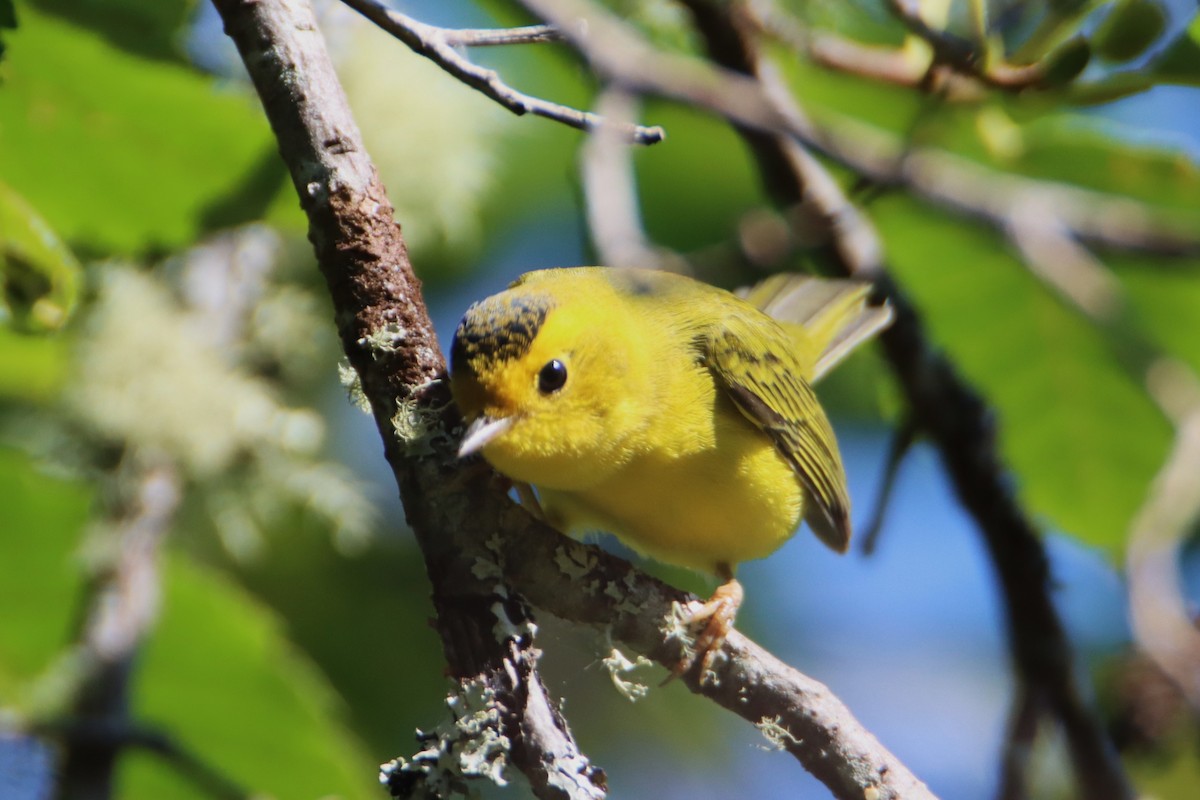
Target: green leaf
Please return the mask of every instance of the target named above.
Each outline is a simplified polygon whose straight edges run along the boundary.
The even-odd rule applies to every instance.
[[[428,581],[420,554],[411,543],[394,536],[378,537],[365,552],[349,554],[337,550],[330,531],[297,515],[281,524],[262,558],[231,566],[248,588],[288,621],[290,638],[317,662],[346,699],[355,728],[382,760],[401,754],[413,744],[408,733],[418,727],[429,728],[445,713],[441,700],[446,688],[441,643],[428,621],[435,614],[428,596]],[[381,691],[381,687],[403,686],[402,690]]]
[[[378,798],[377,760],[368,757],[343,723],[341,709],[327,681],[285,639],[279,621],[249,595],[215,573],[178,556],[166,559],[164,611],[141,659],[133,694],[137,719],[158,726],[188,750],[238,784],[258,795],[281,797]],[[181,778],[159,762],[143,757],[122,762],[121,797],[132,798],[190,797]],[[403,691],[403,687],[389,687],[386,691]]]
[[[1152,69],[1152,74],[1159,80],[1165,82],[1195,85],[1200,85],[1200,15],[1197,15],[1183,34],[1174,41],[1157,60]]]
[[[1156,347],[1188,364],[1195,372],[1200,373],[1200,338],[1196,334],[1196,321],[1200,319],[1200,263],[1195,260],[1153,260],[1143,256],[1126,255],[1107,259],[1127,290],[1139,329]]]
[[[1091,47],[1087,40],[1080,35],[1070,39],[1045,57],[1044,62],[1044,84],[1051,86],[1059,86],[1070,82],[1080,75],[1089,63],[1092,55]]]
[[[191,242],[209,227],[205,217],[218,209],[221,224],[254,219],[284,185],[266,186],[245,179],[261,170],[261,158],[275,146],[256,101],[248,95],[220,89],[214,80],[186,67],[140,57],[115,47],[100,35],[30,8],[23,16],[20,33],[12,39],[4,86],[0,94],[0,173],[81,256],[120,254],[144,256],[177,249]],[[300,222],[293,199],[293,219]],[[242,193],[244,183],[255,191]]]
[[[91,501],[91,491],[79,483],[53,478],[38,471],[27,455],[0,447],[0,561],[4,573],[0,585],[0,608],[5,609],[4,622],[0,627],[0,705],[28,712],[33,702],[31,688],[34,680],[49,667],[68,641],[83,582],[76,551]]]
[[[154,727],[229,779],[261,796],[371,798],[380,796],[375,778],[379,759],[369,757],[343,723],[339,703],[327,682],[285,639],[279,621],[250,596],[217,575],[176,555],[163,560],[163,612],[140,657],[132,686],[136,722]],[[0,630],[0,705],[26,714],[46,709],[46,685],[37,683],[69,644],[84,584],[83,563],[77,552],[93,495],[86,486],[41,475],[24,455],[0,448],[0,557],[5,577],[0,583],[0,607],[7,609]],[[158,757],[127,752],[120,761],[121,798],[204,797]]]
[[[0,399],[12,399],[43,404],[55,396],[68,378],[70,356],[67,343],[61,339],[23,334],[0,326]]]
[[[0,31],[7,29],[14,29],[18,26],[15,11],[12,0],[0,0]],[[7,48],[7,43],[0,39],[0,60],[5,55]]]
[[[1012,254],[998,235],[937,213],[903,198],[891,197],[873,206],[874,216],[889,247],[893,267],[912,292],[934,336],[999,413],[1001,446],[1017,477],[1021,496],[1035,514],[1046,518],[1050,524],[1116,557],[1121,553],[1130,522],[1168,449],[1170,429],[1142,388],[1119,366],[1103,335],[1086,320],[1051,296]]]
[[[1100,23],[1092,36],[1092,44],[1097,55],[1108,60],[1120,62],[1130,61],[1143,53],[1162,33],[1166,24],[1166,15],[1162,7],[1154,0],[1119,0]]]
[[[33,0],[37,7],[100,34],[118,47],[149,58],[177,61],[184,64],[185,60],[181,40],[196,0],[156,0],[149,2],[142,0]]]
[[[3,290],[0,300],[0,322],[6,318],[22,330],[41,331],[56,330],[66,323],[79,299],[80,265],[46,222],[15,192],[0,180],[0,286]]]

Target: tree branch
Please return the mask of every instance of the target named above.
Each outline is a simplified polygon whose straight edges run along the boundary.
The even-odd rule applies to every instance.
[[[504,31],[453,31],[422,23],[375,0],[341,0],[346,4],[401,41],[414,52],[430,59],[448,73],[518,115],[530,113],[585,131],[594,129],[601,121],[596,115],[521,93],[504,83],[496,71],[478,66],[454,49],[459,46],[477,46],[552,41],[562,38],[547,26],[536,26]],[[626,123],[620,130],[627,140],[637,144],[655,144],[666,136],[661,127],[647,127]]]
[[[570,540],[534,520],[509,501],[490,470],[457,462],[451,432],[461,424],[450,404],[442,357],[392,212],[351,117],[308,6],[300,0],[214,0],[259,93],[310,222],[310,236],[331,294],[344,349],[360,376],[431,579],[437,626],[451,671],[463,690],[489,688],[505,734],[517,737],[510,751],[541,797],[586,796],[604,786],[581,756],[561,759],[544,742],[570,740],[564,722],[555,714],[534,713],[547,695],[537,680],[523,602],[508,593],[507,586],[562,618],[608,628],[616,639],[664,664],[675,665],[685,652],[676,613],[679,605],[697,600],[636,571],[626,562]],[[869,734],[823,686],[800,675],[736,633],[727,639],[713,679],[702,684],[694,671],[682,679],[689,686],[766,729],[841,798],[930,798],[928,790]],[[564,792],[559,781],[569,775],[572,787]]]
[[[114,477],[117,498],[108,512],[103,533],[110,557],[89,585],[86,610],[74,649],[81,665],[71,713],[81,726],[128,726],[130,686],[135,660],[144,639],[157,617],[159,606],[158,556],[160,543],[170,529],[180,498],[179,478],[173,468],[163,465],[128,465],[129,474]],[[56,796],[77,800],[106,800],[113,795],[115,769],[121,748],[120,742],[67,737],[64,742]]]

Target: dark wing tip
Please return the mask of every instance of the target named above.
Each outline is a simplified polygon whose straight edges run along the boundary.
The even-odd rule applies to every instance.
[[[838,553],[845,553],[848,549],[851,537],[851,526],[848,505],[835,500],[831,506],[827,504],[810,492],[808,497],[809,505],[805,512],[805,520],[822,542]]]

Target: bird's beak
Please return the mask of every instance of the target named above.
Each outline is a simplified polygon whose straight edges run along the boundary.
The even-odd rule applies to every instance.
[[[458,453],[458,458],[464,458],[479,451],[490,442],[506,432],[511,428],[514,421],[514,417],[504,417],[496,419],[484,415],[479,417],[468,426],[462,439]]]

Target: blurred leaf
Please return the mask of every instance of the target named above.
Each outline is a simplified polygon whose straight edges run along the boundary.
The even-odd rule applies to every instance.
[[[1200,166],[1184,152],[1145,147],[1123,141],[1102,131],[1103,122],[1074,116],[1045,117],[1024,127],[1026,148],[1020,160],[1010,165],[1019,173],[1035,177],[1070,183],[1116,195],[1125,195],[1168,213],[1183,211],[1186,215],[1176,215],[1180,219],[1191,219],[1200,230]]]
[[[1181,798],[1189,796],[1200,782],[1200,738],[1194,730],[1173,731],[1168,741],[1150,752],[1134,752],[1125,760],[1142,797]]]
[[[0,627],[0,704],[29,711],[29,684],[46,669],[67,644],[83,582],[81,568],[75,552],[87,517],[92,494],[83,484],[52,478],[38,471],[27,455],[0,447],[0,561],[4,578],[0,582],[0,608],[5,609],[4,622]]]
[[[355,730],[361,733],[379,762],[393,758],[414,743],[408,734],[417,727],[430,728],[445,712],[440,700],[446,688],[441,644],[429,621],[433,615],[424,563],[413,542],[393,536],[375,539],[363,553],[348,554],[337,551],[329,531],[296,515],[269,544],[262,557],[234,567],[245,585],[287,621],[289,637],[319,664],[346,699]]]
[[[18,26],[15,11],[12,0],[0,0],[0,33],[6,29],[14,29]],[[0,60],[2,60],[7,48],[6,43],[0,37]]]
[[[69,352],[67,343],[61,339],[21,334],[0,326],[0,399],[15,399],[30,402],[43,403],[51,399],[65,383],[68,377]]]
[[[1160,81],[1195,85],[1200,84],[1200,13],[1193,19],[1186,31],[1175,40],[1158,59],[1152,68],[1152,74]]]
[[[1128,526],[1167,450],[1170,430],[1147,396],[1119,367],[1101,335],[1085,320],[1053,298],[1011,253],[997,235],[939,214],[900,197],[889,197],[872,207],[891,254],[893,267],[912,293],[935,337],[1000,414],[1000,443],[1018,478],[1021,493],[1036,514],[1045,515],[1051,524],[1115,557],[1121,552]]]
[[[1160,36],[1166,25],[1165,10],[1154,0],[1119,0],[1109,11],[1092,35],[1093,48],[1100,57],[1113,61],[1121,62],[1130,61],[1143,53]]]
[[[1196,321],[1200,319],[1200,263],[1195,260],[1153,260],[1145,257],[1127,256],[1109,257],[1109,261],[1127,289],[1135,315],[1136,322],[1155,345],[1186,363],[1200,374],[1200,338],[1196,333]]]
[[[185,67],[146,59],[114,47],[95,33],[32,9],[23,15],[20,33],[13,38],[0,105],[0,175],[44,215],[51,226],[81,255],[143,255],[177,249],[193,241],[204,229],[204,214],[222,204],[221,223],[253,219],[282,187],[260,187],[231,206],[232,193],[246,182],[242,177],[260,169],[261,155],[273,145],[266,122],[251,96],[218,91],[215,81]]]
[[[144,652],[136,679],[135,712],[138,720],[161,727],[171,737],[228,778],[258,794],[284,798],[377,798],[377,766],[343,725],[338,701],[325,679],[284,640],[278,620],[251,597],[214,573],[178,556],[165,560],[164,613]],[[122,761],[122,798],[203,797],[162,764],[144,757]]]
[[[32,0],[39,8],[100,34],[120,48],[151,58],[185,62],[180,44],[185,26],[195,5],[195,0],[84,0]]]
[[[37,331],[57,330],[65,323],[75,308],[79,293],[80,267],[74,256],[42,218],[15,192],[0,180],[0,287],[4,288],[0,301],[0,321],[7,317],[21,329]]]
[[[1044,83],[1050,86],[1056,86],[1068,83],[1081,74],[1091,60],[1092,50],[1088,41],[1081,35],[1070,39],[1045,57],[1044,62]]]
[[[689,109],[663,103],[648,105],[646,117],[667,129],[669,138],[651,148],[634,151],[644,224],[651,240],[684,252],[734,241],[738,220],[747,210],[762,206],[761,191],[747,151],[735,132],[721,121]],[[721,158],[713,158],[714,153],[722,154]]]

